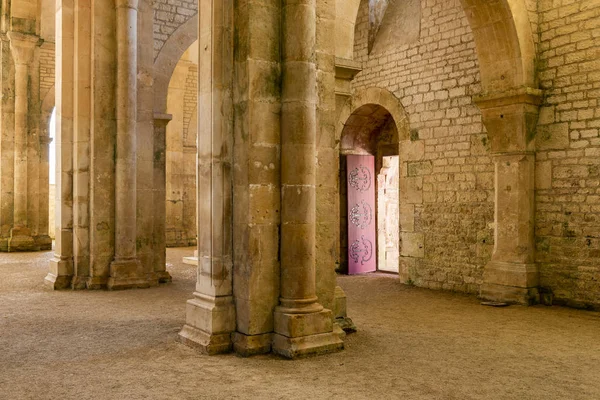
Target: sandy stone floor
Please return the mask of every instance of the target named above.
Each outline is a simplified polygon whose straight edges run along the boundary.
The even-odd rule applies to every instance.
[[[192,253],[191,249],[177,249],[167,252],[174,283],[157,288],[117,292],[50,292],[42,284],[51,254],[0,254],[0,399],[382,399],[600,399],[600,314],[555,307],[513,307],[498,309],[480,306],[476,298],[403,286],[389,276],[340,277],[339,282],[349,295],[349,311],[360,330],[347,338],[346,350],[341,353],[293,362],[269,355],[246,359],[231,355],[211,357],[201,355],[175,341],[177,333],[184,322],[184,302],[191,295],[195,281],[195,268],[180,263],[181,257]]]

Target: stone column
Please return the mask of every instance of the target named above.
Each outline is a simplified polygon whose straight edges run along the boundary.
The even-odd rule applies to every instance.
[[[342,110],[346,103],[351,98],[352,92],[352,82],[356,75],[362,70],[361,63],[353,60],[335,57],[335,90],[336,116],[335,121],[338,121]],[[337,197],[336,202],[337,210],[333,211],[336,218],[336,229],[337,239],[336,248],[337,266],[342,265],[342,260],[347,258],[347,255],[340,254],[340,236],[341,226],[340,203],[339,205],[340,198],[339,193],[345,189],[340,187],[340,159],[341,155],[339,147],[341,129],[336,125],[336,154],[335,171],[332,172],[336,180]],[[334,294],[334,303],[333,310],[336,323],[343,329],[349,331],[353,331],[357,329],[351,319],[347,315],[346,298],[346,294],[340,286],[336,286]]]
[[[115,193],[115,257],[110,266],[110,277],[107,286],[112,289],[132,287],[146,284],[136,252],[137,213],[136,160],[137,134],[137,26],[138,0],[116,0],[117,26],[117,96],[116,100],[117,120],[116,152]]]
[[[281,292],[280,303],[275,312],[275,334],[273,340],[273,351],[289,358],[340,350],[343,346],[342,340],[333,331],[332,312],[320,305],[316,294],[315,265],[316,169],[317,93],[315,49],[316,45],[316,0],[298,2],[294,0],[284,0],[282,4],[283,30],[283,79],[281,132],[282,200],[281,235]]]
[[[58,0],[56,18],[56,80],[55,84],[56,102],[56,157],[58,161],[56,173],[55,241],[54,256],[50,263],[50,270],[44,281],[54,289],[64,289],[70,286],[73,274],[73,161],[74,74],[74,0]]]
[[[166,237],[165,233],[166,215],[166,167],[165,163],[166,151],[166,129],[168,124],[172,119],[172,115],[154,113],[154,120],[154,202],[154,233],[153,237],[154,259],[154,270],[160,283],[171,281],[171,276],[166,270]]]
[[[534,204],[535,194],[534,190],[535,158],[532,140],[534,136],[541,96],[540,90],[526,89],[512,93],[478,98],[476,102],[482,111],[484,123],[488,131],[495,167],[495,245],[492,259],[485,267],[483,284],[481,288],[481,297],[487,300],[513,303],[530,304],[538,301],[539,272],[535,260],[535,248],[534,233],[535,215]]]
[[[236,326],[232,282],[232,169],[233,134],[232,80],[233,76],[233,0],[199,0],[199,36],[198,123],[197,201],[198,205],[198,268],[196,290],[193,298],[187,302],[186,323],[179,335],[182,342],[209,354],[229,351],[232,347],[231,334]]]
[[[15,125],[14,150],[15,154],[14,165],[14,220],[8,244],[8,251],[30,251],[35,249],[35,241],[28,223],[28,207],[29,201],[34,201],[28,197],[28,153],[29,131],[30,65],[34,57],[34,51],[39,41],[37,36],[15,32],[8,32],[15,66]]]

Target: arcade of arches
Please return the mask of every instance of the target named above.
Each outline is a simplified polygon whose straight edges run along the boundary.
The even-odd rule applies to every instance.
[[[245,355],[273,352],[292,358],[341,350],[352,323],[346,312],[346,294],[336,283],[336,273],[356,272],[372,261],[370,269],[391,272],[401,283],[477,295],[492,302],[526,304],[551,303],[590,308],[600,306],[600,0],[307,0],[303,1],[153,0],[3,0],[0,4],[0,86],[0,252],[53,251],[45,283],[55,289],[121,289],[154,287],[172,280],[166,261],[166,246],[197,246],[196,290],[190,294],[180,341],[210,354],[232,351]],[[56,147],[54,245],[49,230],[49,143]],[[50,139],[49,120],[56,107],[56,138]]]

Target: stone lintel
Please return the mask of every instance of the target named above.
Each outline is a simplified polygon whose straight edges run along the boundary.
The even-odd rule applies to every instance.
[[[179,338],[181,342],[187,345],[198,349],[204,353],[209,354],[216,354],[230,351],[232,347],[231,333],[235,331],[235,307],[232,296],[227,296],[215,297],[196,292],[193,299],[188,300],[186,307],[186,324],[180,333]]]
[[[240,332],[234,332],[232,335],[233,348],[237,355],[245,357],[253,356],[254,355],[270,353],[272,345],[272,333],[261,334],[257,335],[247,335]]]

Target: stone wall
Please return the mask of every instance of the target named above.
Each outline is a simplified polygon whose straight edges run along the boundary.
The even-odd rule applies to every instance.
[[[43,100],[51,88],[54,87],[55,81],[55,44],[50,42],[45,42],[40,49],[40,98]]]
[[[539,78],[546,95],[541,111],[537,135],[536,222],[537,258],[541,273],[541,286],[553,292],[555,300],[575,306],[600,305],[600,58],[600,0],[539,0],[540,39],[539,50]]]
[[[362,63],[363,70],[353,82],[355,92],[370,87],[387,88],[400,99],[409,117],[412,143],[424,152],[411,150],[401,161],[403,177],[414,177],[417,190],[422,187],[422,204],[415,204],[415,224],[423,230],[423,254],[418,257],[402,257],[401,264],[408,268],[408,279],[420,286],[477,293],[482,280],[483,267],[490,258],[494,242],[494,167],[490,157],[488,139],[478,108],[472,103],[472,96],[481,93],[479,65],[472,32],[459,1],[422,0],[421,5],[421,26],[419,39],[411,44],[391,46],[368,55],[368,1],[362,1],[356,28],[355,59]],[[545,95],[536,136],[536,227],[537,261],[540,267],[542,291],[553,293],[556,302],[577,306],[600,306],[600,133],[600,1],[561,1],[541,0],[526,2],[538,55],[538,76]]]
[[[423,287],[478,293],[484,266],[489,261],[493,247],[494,199],[494,167],[489,154],[487,137],[478,108],[473,104],[472,97],[481,91],[479,70],[473,35],[459,0],[422,0],[421,6],[420,36],[410,44],[380,48],[375,41],[376,54],[368,55],[368,1],[361,2],[355,36],[355,60],[362,63],[363,71],[357,75],[353,83],[355,91],[376,87],[388,89],[400,99],[409,118],[411,143],[404,146],[400,158],[402,180],[407,183],[401,186],[401,212],[414,215],[414,233],[408,232],[402,234],[401,278]],[[398,18],[410,19],[415,16],[398,13]]]
[[[166,140],[166,183],[167,187],[166,224],[166,243],[168,247],[191,246],[196,245],[196,147],[197,125],[197,79],[198,69],[196,52],[187,51],[183,56],[174,70],[169,87],[167,103],[167,111],[173,118],[167,127]],[[197,47],[197,42],[192,47]]]
[[[182,25],[198,12],[197,0],[154,0],[153,6],[154,10],[154,58],[156,58],[165,43],[172,34]]]
[[[50,238],[55,239],[55,219],[56,197],[56,185],[50,183],[49,188],[49,234]]]

